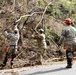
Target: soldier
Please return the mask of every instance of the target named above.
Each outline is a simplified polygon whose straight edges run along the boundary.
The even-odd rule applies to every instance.
[[[42,64],[43,58],[43,56],[47,55],[46,54],[47,44],[46,43],[44,31],[41,27],[39,30],[38,28],[38,33],[37,33],[34,35],[32,35],[33,38],[37,40],[38,47],[40,52],[39,55],[41,64]]]
[[[15,26],[14,31],[14,33],[8,33],[6,29],[5,32],[5,34],[7,38],[9,41],[10,46],[6,47],[6,54],[4,60],[2,65],[1,63],[1,69],[6,66],[6,64],[8,60],[9,57],[10,59],[10,61],[11,69],[14,62],[13,61],[15,57],[15,51],[17,50],[18,46],[18,42],[20,35],[19,36],[19,31],[17,27],[18,26]]]
[[[67,64],[66,68],[72,68],[72,61],[74,54],[74,52],[76,45],[75,39],[76,35],[76,27],[75,29],[72,25],[71,27],[72,20],[70,18],[66,18],[65,21],[65,25],[66,27],[62,30],[60,39],[58,45],[60,46],[65,38],[65,44],[66,52]]]

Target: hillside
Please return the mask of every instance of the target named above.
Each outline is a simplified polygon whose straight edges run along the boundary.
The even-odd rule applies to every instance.
[[[45,60],[56,58],[61,58],[65,57],[65,49],[64,51],[63,47],[59,48],[57,47],[57,43],[62,29],[64,28],[63,23],[63,22],[66,17],[70,17],[73,21],[73,25],[75,25],[76,23],[76,0],[0,0],[0,62],[1,64],[3,60],[5,55],[5,49],[7,45],[8,47],[9,43],[7,39],[4,34],[4,30],[7,29],[8,29],[9,32],[12,32],[14,27],[14,23],[17,22],[18,22],[18,26],[21,34],[21,39],[18,50],[17,55],[15,59],[16,64],[15,62],[14,67],[15,68],[30,66],[38,65],[40,64],[38,60],[39,60],[38,57],[38,51],[37,51],[38,49],[36,44],[38,43],[33,39],[32,40],[31,36],[34,32],[35,27],[37,29],[38,27],[42,27],[45,31],[46,39],[48,47],[47,52],[46,50],[47,54],[44,58]],[[10,68],[9,64],[9,60],[8,62],[8,66],[7,64],[6,68]],[[63,51],[62,52],[62,55],[60,55],[59,50]]]

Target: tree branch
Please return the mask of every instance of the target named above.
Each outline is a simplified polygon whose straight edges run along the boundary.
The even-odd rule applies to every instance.
[[[37,29],[38,25],[39,26],[43,19],[48,6],[52,4],[52,3],[56,1],[53,0],[52,2],[48,3],[48,5],[46,6],[44,11],[42,17],[37,25],[36,24],[35,30],[38,34]]]
[[[44,12],[34,12],[34,13],[21,16],[18,20],[15,21],[18,22],[24,17],[29,17],[34,15],[35,14],[42,14]]]

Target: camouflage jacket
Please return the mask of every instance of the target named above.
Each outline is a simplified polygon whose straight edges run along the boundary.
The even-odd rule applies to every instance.
[[[70,25],[68,26],[62,30],[61,35],[59,42],[59,44],[63,44],[62,43],[65,38],[65,42],[68,46],[68,44],[73,44],[74,40],[76,36],[76,28]]]

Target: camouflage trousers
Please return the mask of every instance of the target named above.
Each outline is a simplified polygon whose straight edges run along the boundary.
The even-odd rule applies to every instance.
[[[74,44],[69,44],[67,45],[68,49],[66,51],[67,65],[72,65],[72,61],[74,57],[74,52],[76,48],[76,45]]]
[[[7,51],[3,62],[4,66],[5,66],[8,60],[9,57],[10,59],[10,64],[13,65],[13,63],[12,63],[16,55],[15,54],[15,45],[11,45],[8,51],[8,53]]]
[[[39,50],[39,58],[42,64],[44,58],[46,55],[46,49],[42,47],[40,47]]]
[[[67,65],[72,65],[72,60],[74,56],[74,52],[72,51],[66,50],[66,55],[67,61]]]

